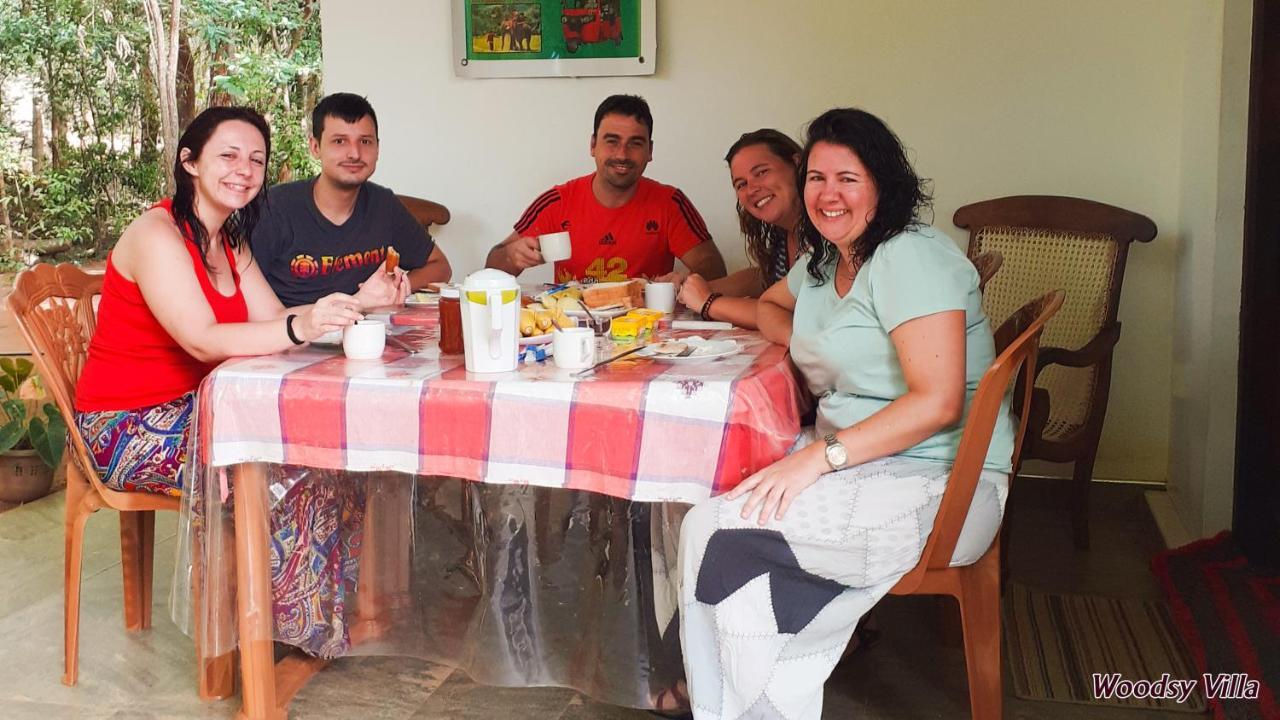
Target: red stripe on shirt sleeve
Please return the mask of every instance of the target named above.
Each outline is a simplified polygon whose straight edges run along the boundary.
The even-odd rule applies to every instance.
[[[541,195],[529,206],[514,226],[515,230],[522,235],[536,222],[541,213],[549,207],[560,201],[560,195],[558,189],[552,188]]]

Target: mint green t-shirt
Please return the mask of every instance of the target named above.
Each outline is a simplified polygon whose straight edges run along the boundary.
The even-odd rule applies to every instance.
[[[835,294],[834,260],[823,270],[828,280],[820,286],[807,274],[807,256],[796,262],[787,275],[788,287],[796,300],[790,354],[818,401],[816,429],[819,436],[852,426],[880,410],[908,390],[889,332],[906,321],[945,311],[964,310],[966,328],[966,371],[965,418],[981,377],[994,360],[993,334],[982,308],[976,269],[950,239],[930,226],[922,226],[917,230],[907,230],[882,243],[859,271],[849,292],[842,299]],[[963,430],[963,420],[898,454],[918,459],[953,463]],[[1009,415],[1007,395],[996,424],[984,468],[1009,473],[1015,430]]]

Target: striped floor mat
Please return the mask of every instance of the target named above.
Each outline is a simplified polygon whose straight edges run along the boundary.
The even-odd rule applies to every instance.
[[[1164,602],[1042,593],[1013,583],[1004,599],[1004,636],[1014,695],[1026,699],[1203,713],[1207,706],[1199,682],[1183,703],[1176,697],[1152,697],[1159,695],[1176,695],[1181,682],[1200,678],[1174,626]]]

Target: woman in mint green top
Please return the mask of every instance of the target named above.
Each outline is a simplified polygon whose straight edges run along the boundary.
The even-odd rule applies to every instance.
[[[775,717],[790,720],[821,717],[822,687],[863,614],[917,563],[932,526],[961,435],[965,415],[980,378],[994,359],[993,335],[981,307],[977,272],[952,241],[919,220],[931,200],[894,133],[876,117],[858,109],[834,109],[811,122],[797,180],[806,207],[799,231],[804,256],[760,298],[758,321],[767,339],[790,346],[793,360],[818,401],[816,428],[802,435],[788,456],[751,476],[731,492],[694,507],[682,525],[680,554],[682,638],[692,708],[695,718]],[[999,529],[1015,432],[1006,412],[994,432],[986,462],[953,562],[971,564],[983,554]]]

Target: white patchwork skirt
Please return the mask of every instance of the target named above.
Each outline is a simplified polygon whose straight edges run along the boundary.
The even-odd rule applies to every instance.
[[[686,516],[679,537],[681,640],[694,715],[697,720],[819,720],[821,713],[824,683],[845,648],[859,619],[918,561],[934,522],[950,469],[946,464],[893,456],[824,475],[796,497],[784,518],[759,527],[756,515],[744,520],[740,515],[746,496],[730,503],[715,497],[694,507]],[[986,551],[998,531],[1009,483],[1006,473],[983,472],[953,559],[954,566],[973,563]],[[796,445],[797,449],[813,439],[803,435]]]

